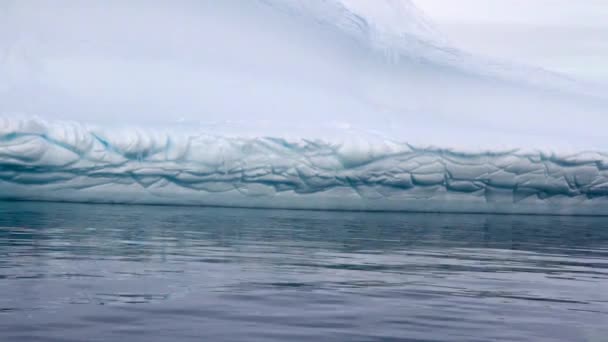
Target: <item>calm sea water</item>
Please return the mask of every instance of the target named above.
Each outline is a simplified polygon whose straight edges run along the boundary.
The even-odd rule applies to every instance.
[[[584,217],[503,216],[289,211],[147,206],[127,206],[0,202],[0,341],[603,341],[608,341],[608,218]]]

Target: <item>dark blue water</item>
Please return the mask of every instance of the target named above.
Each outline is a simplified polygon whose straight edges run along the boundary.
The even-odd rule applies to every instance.
[[[608,341],[608,218],[316,212],[174,207],[92,205],[0,202],[0,341],[603,341]]]

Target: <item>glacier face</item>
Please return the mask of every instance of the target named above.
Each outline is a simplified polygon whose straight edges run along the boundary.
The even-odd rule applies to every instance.
[[[517,150],[470,152],[414,146],[394,141],[355,137],[341,142],[303,139],[295,140],[267,137],[250,138],[217,136],[205,134],[164,133],[131,129],[125,132],[107,131],[84,127],[75,123],[48,123],[38,120],[4,120],[0,126],[0,199],[75,201],[111,203],[179,204],[271,208],[438,211],[463,212],[582,214],[603,214],[608,204],[608,154],[593,152],[566,154]]]
[[[608,92],[535,68],[510,65],[473,56],[451,45],[409,0],[250,0],[150,2],[41,2],[25,0],[0,3],[0,199],[185,204],[291,208],[581,214],[608,214],[606,169]]]

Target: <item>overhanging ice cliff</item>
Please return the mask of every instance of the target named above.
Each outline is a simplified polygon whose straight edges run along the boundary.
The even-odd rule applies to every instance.
[[[409,0],[368,1],[364,0],[230,0],[141,3],[8,2],[0,5],[0,199],[239,206],[244,207],[573,214],[608,215],[608,154],[605,88],[583,84],[536,68],[515,66],[467,54],[447,42]]]

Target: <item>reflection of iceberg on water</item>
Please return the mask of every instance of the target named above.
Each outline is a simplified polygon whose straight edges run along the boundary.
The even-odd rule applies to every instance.
[[[9,1],[0,15],[0,174],[0,197],[6,199],[330,209],[597,214],[608,214],[608,148],[605,137],[607,99],[601,90],[539,69],[507,65],[465,53],[449,44],[409,1],[322,0],[231,0],[150,4],[144,8],[134,3],[97,4],[64,2],[50,4]]]

